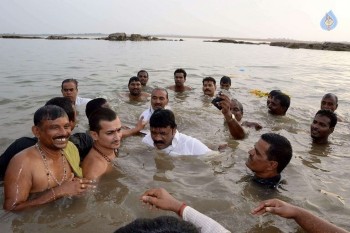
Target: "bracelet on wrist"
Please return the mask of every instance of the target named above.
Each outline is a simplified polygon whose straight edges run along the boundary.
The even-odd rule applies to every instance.
[[[179,209],[177,213],[178,215],[178,216],[182,217],[182,214],[184,209],[187,205],[183,202]]]

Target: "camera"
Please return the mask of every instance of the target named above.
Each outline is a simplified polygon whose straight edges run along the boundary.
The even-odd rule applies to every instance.
[[[211,102],[214,106],[220,110],[223,108],[219,105],[219,102],[223,100],[220,96],[221,94],[221,92],[219,92],[217,96],[217,97],[214,98]]]

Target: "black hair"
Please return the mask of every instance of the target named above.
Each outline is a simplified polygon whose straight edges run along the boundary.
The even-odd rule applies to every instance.
[[[273,133],[266,133],[261,136],[261,139],[268,143],[269,144],[269,148],[267,151],[268,160],[273,161],[278,161],[277,172],[281,173],[286,166],[287,166],[290,161],[292,157],[292,147],[288,139],[281,135]]]
[[[58,106],[54,105],[45,105],[37,110],[34,114],[34,120],[33,118],[34,124],[35,126],[39,126],[44,120],[55,120],[58,118],[62,117],[66,117],[68,118],[67,114],[64,109]]]
[[[200,231],[191,223],[175,217],[169,216],[162,216],[152,219],[145,219],[143,218],[137,219],[127,225],[116,230],[115,233],[199,233]]]
[[[76,89],[78,89],[78,81],[76,79],[70,78],[72,79],[67,79],[63,80],[61,85],[61,89],[63,89],[63,85],[66,83],[71,82],[75,83]]]
[[[268,97],[269,95],[272,99],[273,96],[279,95],[277,94],[281,94],[283,93],[279,90],[273,90],[269,92]]]
[[[67,115],[69,119],[69,121],[74,122],[76,121],[75,116],[75,109],[73,108],[71,100],[67,97],[55,97],[46,102],[45,106],[48,105],[55,105],[60,107],[63,108]]]
[[[205,77],[202,81],[202,82],[204,86],[204,82],[210,82],[210,81],[214,83],[215,86],[216,84],[216,80],[212,77]]]
[[[231,85],[231,78],[227,76],[223,76],[220,80],[220,84],[223,83],[224,84],[229,83],[227,84]]]
[[[134,76],[130,78],[129,81],[128,85],[130,85],[131,82],[140,82],[140,79],[138,77]]]
[[[280,101],[280,103],[281,107],[285,108],[285,111],[286,113],[290,105],[290,97],[287,95],[283,93],[281,93],[274,96],[275,99]]]
[[[231,99],[232,102],[236,102],[242,114],[243,114],[243,105],[240,103],[242,102],[240,102],[236,99]]]
[[[184,75],[184,79],[186,79],[187,74],[185,70],[181,68],[180,69],[176,69],[174,73],[174,77],[176,73],[183,73]]]
[[[89,127],[90,131],[93,131],[98,133],[101,128],[100,123],[100,121],[104,120],[105,121],[113,121],[117,118],[117,114],[112,109],[106,108],[99,108],[90,115],[88,121],[89,119]]]
[[[336,113],[335,113],[330,110],[320,110],[316,113],[315,117],[317,115],[324,116],[328,117],[330,120],[330,128],[334,128],[336,126],[337,122],[337,117]]]
[[[106,104],[107,102],[107,100],[103,98],[96,98],[91,100],[86,104],[85,113],[87,117],[88,119],[89,117],[93,112],[102,107],[102,105]]]
[[[141,72],[145,72],[147,75],[147,79],[148,77],[149,76],[147,71],[145,70],[142,70],[138,71],[137,75],[138,77]]]
[[[175,120],[175,117],[172,111],[167,109],[158,109],[156,110],[155,110],[151,117],[149,122],[151,128],[165,128],[169,126],[173,129],[177,127]]]

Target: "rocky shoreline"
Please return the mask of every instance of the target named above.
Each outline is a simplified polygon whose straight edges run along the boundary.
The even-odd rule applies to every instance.
[[[39,39],[58,40],[70,40],[77,39],[90,40],[88,39],[95,40],[99,40],[120,41],[168,41],[168,39],[161,38],[150,36],[143,36],[139,34],[132,34],[129,36],[125,33],[113,33],[111,34],[110,34],[106,37],[89,38],[83,37],[76,37],[61,35],[50,35],[46,37],[44,36],[31,36],[11,34],[0,35],[0,38],[7,39]],[[181,38],[179,41],[183,41]]]
[[[217,40],[205,40],[202,42],[228,43],[238,44],[259,45],[266,45],[275,46],[293,49],[309,49],[318,50],[341,51],[350,51],[350,43],[324,42],[325,43],[309,42],[311,43],[305,42],[253,42],[241,40],[225,39],[221,39]],[[30,35],[4,34],[0,35],[0,38],[7,39],[37,39],[60,40],[71,40],[75,39],[94,40],[124,41],[183,41],[183,39],[176,40],[160,38],[152,36],[144,36],[140,34],[132,34],[128,36],[126,33],[113,33],[105,37],[88,38],[84,37],[76,37],[61,35],[38,36]]]

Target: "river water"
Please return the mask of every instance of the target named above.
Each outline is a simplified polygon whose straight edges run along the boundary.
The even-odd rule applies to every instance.
[[[127,91],[127,80],[142,68],[149,72],[149,83],[151,87],[165,87],[173,84],[173,73],[176,68],[184,68],[188,74],[186,83],[194,89],[184,94],[169,93],[170,105],[175,114],[179,131],[197,138],[212,148],[227,142],[229,146],[224,152],[208,157],[189,157],[173,158],[161,155],[141,144],[141,137],[131,137],[123,141],[118,160],[119,169],[103,178],[96,190],[80,198],[65,198],[49,204],[17,213],[9,213],[0,208],[0,227],[2,232],[110,232],[138,217],[153,217],[170,213],[162,211],[151,211],[141,205],[138,198],[147,188],[164,187],[176,197],[216,220],[233,232],[302,232],[293,221],[269,215],[258,218],[249,213],[261,200],[276,197],[308,209],[316,214],[349,230],[350,172],[350,157],[348,153],[350,147],[349,124],[345,122],[338,123],[328,146],[313,146],[310,137],[310,124],[324,94],[328,92],[337,93],[339,100],[338,114],[349,121],[350,93],[350,53],[328,51],[296,50],[260,45],[205,43],[198,39],[187,39],[183,41],[133,42],[117,42],[90,40],[70,40],[62,41],[40,40],[10,40],[0,39],[0,104],[1,108],[0,125],[0,152],[4,151],[9,144],[21,136],[31,136],[32,114],[49,99],[60,95],[60,83],[67,78],[79,79],[79,95],[83,97],[106,97],[120,117],[123,124],[133,125],[142,111],[148,107],[149,103],[133,104],[124,99],[123,93]],[[286,136],[291,142],[294,150],[292,161],[282,173],[284,182],[278,190],[265,190],[250,183],[251,174],[245,165],[249,150],[259,138],[261,133],[274,132]],[[224,125],[222,114],[202,96],[201,81],[203,77],[212,76],[219,82],[222,75],[232,76],[231,95],[243,103],[245,120],[258,122],[264,126],[263,130],[246,129],[249,133],[245,140],[233,141]],[[266,98],[260,98],[250,93],[254,89],[265,91],[280,89],[291,96],[291,106],[285,117],[278,118],[267,115]],[[82,131],[87,128],[87,121],[83,116],[84,109],[79,109],[81,113],[79,127]],[[0,202],[4,203],[3,186],[0,186]]]

